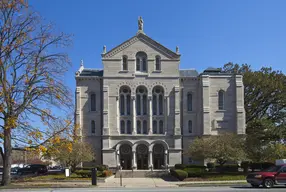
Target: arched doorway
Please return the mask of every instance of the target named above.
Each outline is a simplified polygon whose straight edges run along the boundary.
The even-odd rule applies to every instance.
[[[136,149],[137,169],[148,169],[148,147],[146,146],[147,145],[142,144],[138,145]]]
[[[163,169],[164,167],[164,146],[161,144],[155,144],[153,148],[153,161],[154,169]]]
[[[122,144],[124,145],[120,146],[120,164],[123,170],[130,170],[132,167],[132,150],[131,146],[130,146],[127,144]]]

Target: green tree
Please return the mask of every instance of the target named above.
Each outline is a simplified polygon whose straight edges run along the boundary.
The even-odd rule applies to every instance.
[[[61,52],[61,48],[70,45],[70,36],[62,33],[56,33],[51,24],[45,24],[38,13],[34,12],[23,0],[2,0],[0,3],[0,120],[0,138],[3,142],[4,150],[0,149],[4,168],[2,178],[2,185],[8,185],[11,180],[10,174],[11,162],[12,143],[18,143],[25,146],[39,146],[39,149],[45,150],[44,146],[39,144],[52,137],[58,132],[50,129],[50,123],[57,118],[50,110],[53,107],[58,107],[62,109],[69,107],[72,103],[71,95],[69,89],[63,84],[62,79],[70,64],[67,53]],[[32,122],[36,119],[40,119],[46,128],[36,128]]]
[[[276,71],[271,68],[263,67],[259,70],[256,71],[252,69],[250,65],[244,64],[240,65],[231,63],[226,63],[223,68],[223,71],[228,73],[241,74],[243,75],[244,91],[245,96],[244,101],[244,105],[246,113],[246,131],[247,135],[246,142],[246,151],[248,155],[248,158],[254,161],[264,161],[267,157],[267,147],[270,142],[279,142],[286,138],[286,76],[280,71]]]
[[[228,161],[239,161],[245,159],[244,146],[244,138],[238,135],[233,134],[229,133],[219,135],[215,136],[211,136],[196,138],[190,146],[188,151],[188,155],[193,159],[196,160],[211,159],[215,159],[217,163],[221,166],[222,166]]]

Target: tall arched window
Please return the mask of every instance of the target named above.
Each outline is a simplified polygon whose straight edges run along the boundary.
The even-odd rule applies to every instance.
[[[120,88],[120,115],[130,115],[131,113],[131,91],[129,87],[125,86],[124,86]]]
[[[223,90],[220,90],[218,93],[218,108],[219,110],[223,110],[224,109],[224,105],[225,93]]]
[[[128,70],[128,58],[125,54],[122,58],[122,70]]]
[[[131,134],[131,121],[129,120],[127,120],[127,134]]]
[[[91,133],[94,134],[95,134],[95,128],[96,130],[95,125],[95,121],[93,119],[91,122]]]
[[[136,89],[136,103],[137,115],[147,115],[147,93],[148,95],[147,90],[145,87],[141,86]]]
[[[164,132],[163,121],[161,119],[159,122],[159,134],[163,134]]]
[[[145,119],[143,122],[143,134],[147,134],[148,130],[147,132],[147,121]]]
[[[120,127],[120,132],[121,134],[125,134],[125,121],[123,120],[121,120]]]
[[[159,86],[157,86],[153,88],[152,99],[153,111],[153,115],[163,115],[163,107],[164,103],[163,105],[164,92],[163,88]]]
[[[191,133],[193,132],[193,128],[192,121],[190,119],[188,122],[188,132]]]
[[[155,58],[155,69],[156,71],[160,71],[161,69],[161,59],[159,55],[158,54]]]
[[[141,121],[139,120],[137,120],[137,134],[141,134],[142,133],[141,130]]]
[[[136,55],[136,71],[147,72],[147,54],[143,52],[138,52]]]
[[[192,93],[188,93],[187,96],[187,103],[188,111],[192,111]]]
[[[157,120],[153,120],[153,134],[157,134],[158,133],[157,130]]]
[[[91,104],[90,109],[92,111],[96,111],[96,94],[92,93],[91,95],[90,93],[90,106]]]

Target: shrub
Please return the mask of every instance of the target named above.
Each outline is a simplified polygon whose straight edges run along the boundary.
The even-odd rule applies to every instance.
[[[186,168],[186,165],[182,164],[175,164],[174,168],[177,169],[181,169],[182,170]]]
[[[208,164],[207,162],[207,168],[210,170],[208,171],[212,171],[215,167],[215,164],[211,162],[209,162]]]
[[[113,175],[112,171],[108,170],[104,170],[102,173],[102,177],[106,177],[111,176]]]
[[[185,168],[197,168],[206,169],[206,166],[202,165],[185,165]]]
[[[220,166],[216,166],[216,169],[220,172],[238,172],[238,170],[239,166],[236,164],[229,164],[227,165],[223,165],[222,167]]]
[[[108,166],[106,165],[95,165],[97,166],[89,167],[80,167],[75,169],[78,170],[90,170],[90,172],[93,168],[97,168],[97,171],[101,171],[108,170]]]
[[[268,162],[257,162],[255,163],[250,163],[250,170],[251,168],[253,172],[256,168],[257,169],[260,170],[269,168],[270,167],[275,165],[275,164]]]
[[[79,176],[86,178],[90,178],[92,174],[92,171],[90,170],[76,170],[75,173]],[[101,171],[97,171],[97,177],[101,177],[102,176],[102,172]]]
[[[175,169],[171,169],[170,171],[171,175],[177,178],[181,181],[182,181],[188,177],[188,173],[185,171],[177,169],[173,170]]]
[[[80,176],[82,177],[86,177],[84,178],[89,177],[87,178],[91,177],[91,171],[87,170],[76,170],[75,173]]]
[[[244,161],[242,162],[241,163],[241,168],[243,168],[243,170],[245,173],[249,171],[248,170],[250,166],[250,162],[248,161]]]
[[[204,173],[204,169],[200,168],[185,168],[184,171],[186,171],[188,173],[188,177],[202,177]]]

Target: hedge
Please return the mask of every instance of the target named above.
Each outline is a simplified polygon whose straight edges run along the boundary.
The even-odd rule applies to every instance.
[[[171,169],[170,171],[171,175],[175,177],[181,181],[182,181],[188,177],[188,173],[186,171],[178,169]]]
[[[253,170],[254,171],[256,169],[263,170],[261,169],[266,169],[270,167],[276,165],[270,162],[259,162],[257,163],[250,163],[249,168]]]
[[[97,168],[97,171],[101,171],[108,170],[109,169],[107,165],[96,165],[98,166],[90,167],[80,167],[75,169],[78,170],[90,170],[90,172],[93,168]]]
[[[182,170],[186,168],[197,168],[206,169],[206,166],[200,165],[193,165],[179,164],[175,164],[175,169],[181,169]]]
[[[227,164],[229,165],[218,166],[220,165],[215,166],[218,171],[221,172],[238,172],[238,170],[239,166],[236,164]]]

